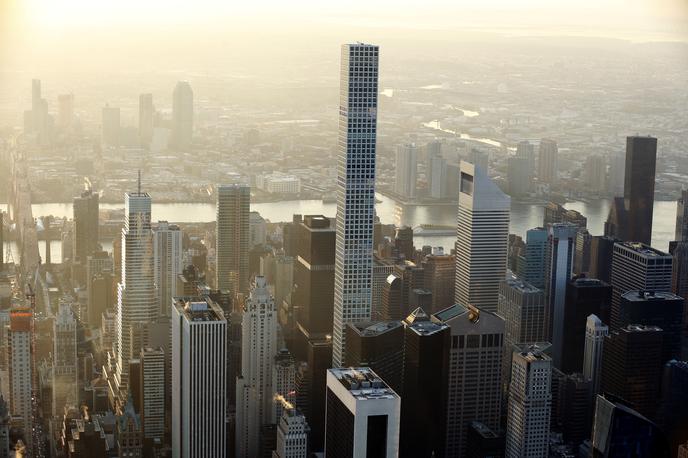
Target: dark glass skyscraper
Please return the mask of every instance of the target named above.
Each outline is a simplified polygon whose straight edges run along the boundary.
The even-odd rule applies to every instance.
[[[615,199],[605,226],[605,235],[618,237],[625,241],[638,242],[651,244],[654,198],[657,144],[657,139],[649,136],[632,136],[627,138],[625,168],[624,191],[623,200],[619,198]]]

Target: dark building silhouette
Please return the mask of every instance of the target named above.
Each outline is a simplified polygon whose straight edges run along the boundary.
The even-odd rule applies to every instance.
[[[621,296],[619,322],[622,327],[632,324],[638,324],[648,326],[656,326],[663,330],[663,338],[661,363],[665,363],[671,359],[678,359],[681,355],[681,343],[683,308],[684,302],[682,298],[670,293],[646,291],[629,291]]]
[[[432,303],[431,312],[435,313],[447,307],[451,306],[454,302],[455,255],[432,254],[425,257],[421,264],[425,275],[424,286],[432,292]]]
[[[561,416],[560,420],[562,434],[565,442],[573,444],[579,444],[584,440],[590,437],[592,412],[590,402],[591,381],[585,379],[582,374],[577,373],[564,376],[560,387],[559,410]]]
[[[658,422],[667,435],[671,446],[672,456],[676,456],[679,445],[688,442],[688,362],[672,360],[665,364],[663,369],[661,397],[662,400],[660,410]]]
[[[623,198],[618,197],[614,199],[605,228],[605,235],[617,237],[625,241],[651,244],[654,198],[657,144],[657,139],[652,137],[631,136],[627,137],[625,167],[624,190]]]
[[[611,396],[597,395],[596,402],[592,438],[592,458],[630,457],[667,458],[671,456],[666,438],[657,425],[632,408]]]
[[[602,361],[601,392],[613,395],[623,400],[644,416],[651,417],[655,415],[659,398],[662,365],[661,361],[663,332],[660,328],[649,326],[631,325],[612,332],[605,338]]]
[[[401,420],[400,457],[429,457],[434,453],[439,457],[443,456],[446,438],[447,419],[446,415],[449,374],[450,330],[446,324],[435,322],[421,309],[416,309],[404,321],[404,354]]]
[[[413,262],[415,253],[413,241],[413,229],[408,226],[403,226],[405,227],[398,228],[395,235],[394,244],[398,257],[402,258]]]
[[[611,305],[612,287],[608,284],[596,279],[582,277],[571,280],[567,286],[564,313],[563,357],[561,361],[561,371],[567,374],[582,372],[587,318],[591,313],[600,316],[609,316],[609,309]]]
[[[411,293],[413,289],[419,288],[423,288],[425,277],[423,268],[410,261],[407,261],[402,264],[399,264],[394,267],[394,273],[388,276],[386,283],[383,285],[381,306],[383,318],[390,321],[395,320],[401,320],[413,310],[410,305]]]
[[[669,251],[673,258],[672,269],[672,282],[671,289],[674,294],[684,298],[683,319],[684,325],[688,325],[688,241],[670,241]]]
[[[610,283],[611,281],[612,261],[614,244],[622,240],[613,237],[601,236],[594,236],[591,241],[590,268],[590,275],[592,278],[596,278],[605,282]]]
[[[348,323],[346,329],[347,353],[345,363],[345,367],[369,367],[391,388],[397,393],[401,393],[401,389],[404,354],[404,328],[399,320],[374,323]]]
[[[499,458],[504,456],[505,443],[505,439],[503,435],[498,434],[480,422],[474,421],[470,423],[467,436],[467,445],[466,458]]]

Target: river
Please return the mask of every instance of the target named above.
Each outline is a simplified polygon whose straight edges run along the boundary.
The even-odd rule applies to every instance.
[[[412,206],[399,204],[390,198],[377,193],[379,202],[376,206],[377,213],[383,223],[388,224],[415,226],[421,224],[455,225],[456,220],[456,205],[428,206],[424,205]],[[268,203],[251,204],[251,210],[259,212],[264,218],[274,222],[292,221],[292,214],[323,214],[327,216],[334,216],[336,212],[336,203],[324,203],[319,200],[296,200]],[[152,208],[152,221],[164,220],[181,223],[188,222],[209,222],[215,220],[215,205],[204,203],[197,204],[185,203],[153,203]],[[653,235],[653,246],[662,250],[667,250],[669,241],[673,240],[676,214],[676,203],[671,201],[656,201],[654,208]],[[543,206],[539,205],[518,203],[512,202],[510,232],[523,236],[528,229],[542,225]],[[572,202],[565,204],[566,208],[579,211],[588,218],[588,228],[593,235],[602,234],[610,205],[610,200],[602,199],[592,202]],[[50,215],[57,217],[72,217],[72,203],[67,203],[33,204],[33,213],[35,217]],[[442,246],[447,250],[452,248],[455,240],[455,236],[418,236],[415,245],[419,247],[425,245]],[[61,248],[59,240],[51,243],[51,255],[54,262],[61,262]],[[100,209],[118,209],[124,206],[117,204],[101,204]],[[44,260],[45,243],[41,242],[39,248]],[[109,242],[105,248],[111,247]]]

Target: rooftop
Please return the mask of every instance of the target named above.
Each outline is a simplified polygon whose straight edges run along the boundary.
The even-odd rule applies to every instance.
[[[514,289],[524,293],[536,293],[541,291],[540,289],[534,286],[519,278],[505,279],[505,283]]]
[[[350,393],[354,397],[358,400],[393,399],[399,396],[390,388],[385,383],[372,369],[365,367],[358,368],[333,368],[328,370]]]
[[[671,257],[671,255],[661,251],[639,242],[622,242],[615,244],[635,252],[646,257]]]
[[[380,322],[369,322],[349,323],[348,325],[356,331],[360,336],[366,337],[378,335],[397,328],[401,327],[401,322],[397,321],[384,321]]]
[[[175,306],[188,320],[193,322],[214,321],[220,321],[224,320],[224,316],[220,308],[210,299],[196,296],[197,297],[180,297],[174,298],[175,302]]]
[[[632,290],[625,292],[622,296],[625,300],[633,302],[656,301],[675,300],[684,301],[681,297],[669,292],[658,292],[652,291]]]

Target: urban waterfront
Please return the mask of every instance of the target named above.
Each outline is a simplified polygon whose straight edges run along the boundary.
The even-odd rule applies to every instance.
[[[383,223],[401,226],[416,226],[422,224],[431,224],[452,226],[456,224],[456,205],[402,205],[390,198],[378,193],[377,213]],[[266,219],[272,222],[284,222],[291,221],[294,214],[322,214],[333,217],[336,212],[336,203],[324,203],[319,200],[287,200],[289,201],[251,204],[251,211],[257,211]],[[202,203],[154,203],[152,207],[152,217],[154,221],[163,220],[180,223],[191,222],[210,222],[215,220],[216,210],[214,204]],[[674,236],[676,209],[676,203],[671,201],[656,201],[654,207],[652,244],[659,249],[668,251],[668,245]],[[512,202],[510,232],[523,236],[528,229],[542,225],[543,205]],[[604,233],[604,223],[609,212],[610,202],[607,198],[592,202],[574,201],[565,204],[566,208],[578,211],[588,218],[588,229],[594,236]],[[72,216],[72,203],[46,203],[32,205],[34,218],[50,215],[60,218]],[[417,245],[441,246],[448,251],[454,247],[455,236],[438,236],[426,235],[417,237]],[[61,262],[61,243],[54,240],[51,244],[51,255],[54,262]],[[100,208],[104,210],[122,209],[124,205],[112,204],[101,204]],[[45,258],[45,243],[40,243],[41,258]],[[102,241],[104,248],[109,250],[112,246],[110,242]],[[8,244],[13,251],[17,263],[16,248],[13,244]]]

